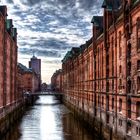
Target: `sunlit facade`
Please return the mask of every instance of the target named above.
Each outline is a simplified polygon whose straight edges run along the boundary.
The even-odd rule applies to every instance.
[[[136,140],[140,138],[140,73],[140,16],[140,1],[132,0],[127,1],[125,0],[104,0],[102,7],[104,8],[103,16],[93,16],[92,22],[93,26],[93,37],[83,45],[78,48],[72,48],[72,50],[68,52],[62,61],[63,81],[63,92],[65,93],[66,101],[76,108],[79,112],[83,112],[83,115],[89,116],[95,120],[96,120],[95,125],[102,123],[102,127],[98,129],[102,129],[105,136],[106,129],[109,132],[107,138],[117,136],[121,139],[125,138],[129,139],[130,138]]]
[[[0,69],[0,108],[2,108],[5,106],[9,106],[14,104],[18,99],[16,88],[16,81],[17,63],[17,32],[16,28],[13,27],[12,19],[7,19],[7,10],[6,6],[0,6],[0,66],[1,64]]]

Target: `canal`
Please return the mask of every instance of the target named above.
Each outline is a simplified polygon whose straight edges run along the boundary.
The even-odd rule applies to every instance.
[[[31,107],[27,110],[22,118],[11,130],[2,140],[96,140],[90,132],[86,129],[81,124],[78,120],[74,118],[71,112],[53,96],[40,96],[38,100],[35,102],[34,106]]]

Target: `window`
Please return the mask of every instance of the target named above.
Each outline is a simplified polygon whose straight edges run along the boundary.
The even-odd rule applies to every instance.
[[[140,117],[140,102],[137,102],[136,105],[136,116],[137,118]]]
[[[98,94],[98,107],[100,107],[100,96]]]
[[[107,102],[106,100],[107,107],[107,111],[109,111],[109,96],[107,96]]]
[[[106,91],[109,92],[109,81],[107,81],[106,85],[107,83],[106,87]]]
[[[102,96],[102,108],[104,105],[104,96]]]
[[[128,103],[128,118],[131,118],[131,100],[129,98]]]
[[[138,17],[137,20],[137,48],[139,51],[140,47],[140,37],[139,33],[140,29],[140,17]]]
[[[140,70],[140,60],[138,60],[137,63],[137,70]]]
[[[121,75],[122,71],[122,66],[120,64],[119,68],[119,72]]]
[[[112,98],[112,111],[114,108],[114,98]]]
[[[122,110],[122,99],[119,99],[119,112],[123,111]]]
[[[136,127],[136,135],[139,136],[140,136],[140,127]]]
[[[122,34],[121,36],[121,31],[119,31],[119,49],[121,46],[121,38]]]
[[[123,120],[119,119],[119,126],[122,126],[122,121]]]
[[[139,51],[140,47],[140,37],[138,37],[137,42],[137,48]]]
[[[126,32],[126,38],[129,39],[130,39],[130,25],[128,23],[125,28]]]
[[[128,62],[127,67],[128,67],[127,72],[128,76],[132,75],[131,74],[131,62]]]
[[[119,57],[123,56],[122,55],[122,49],[123,48],[119,47]]]
[[[114,80],[112,80],[112,92],[114,89]]]
[[[131,93],[131,80],[128,80],[127,85],[128,94],[129,93]]]
[[[140,77],[137,78],[137,83],[138,93],[140,93]]]
[[[137,20],[137,29],[140,29],[140,17],[138,17]]]
[[[119,89],[122,89],[122,79],[119,79]]]
[[[112,122],[114,125],[115,121],[115,117],[113,115],[113,120]]]
[[[129,42],[128,47],[128,54],[127,54],[129,58],[131,55],[131,44]]]
[[[106,117],[108,118],[106,118],[106,122],[109,123],[109,115],[108,113]]]
[[[129,122],[127,122],[127,133],[130,134],[131,134],[131,123]]]

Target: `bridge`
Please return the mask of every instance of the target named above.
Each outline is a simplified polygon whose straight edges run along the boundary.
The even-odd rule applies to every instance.
[[[35,93],[32,93],[29,95],[34,96],[63,96],[63,94],[62,93],[50,92],[39,92]]]
[[[28,101],[28,103],[32,105],[32,103],[33,105],[36,100],[36,98],[37,100],[39,96],[55,96],[59,101],[60,99],[61,104],[63,101],[63,94],[62,93],[52,92],[38,92],[34,93],[26,93],[25,96]]]

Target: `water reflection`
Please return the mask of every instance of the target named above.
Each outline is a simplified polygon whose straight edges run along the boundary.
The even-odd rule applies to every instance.
[[[60,101],[55,100],[55,97],[51,96],[42,96],[36,103],[36,104],[27,111],[26,112],[20,123],[16,125],[9,134],[7,134],[3,140],[95,140],[95,138],[84,129],[77,120],[75,120],[69,110],[63,105],[58,102]]]

